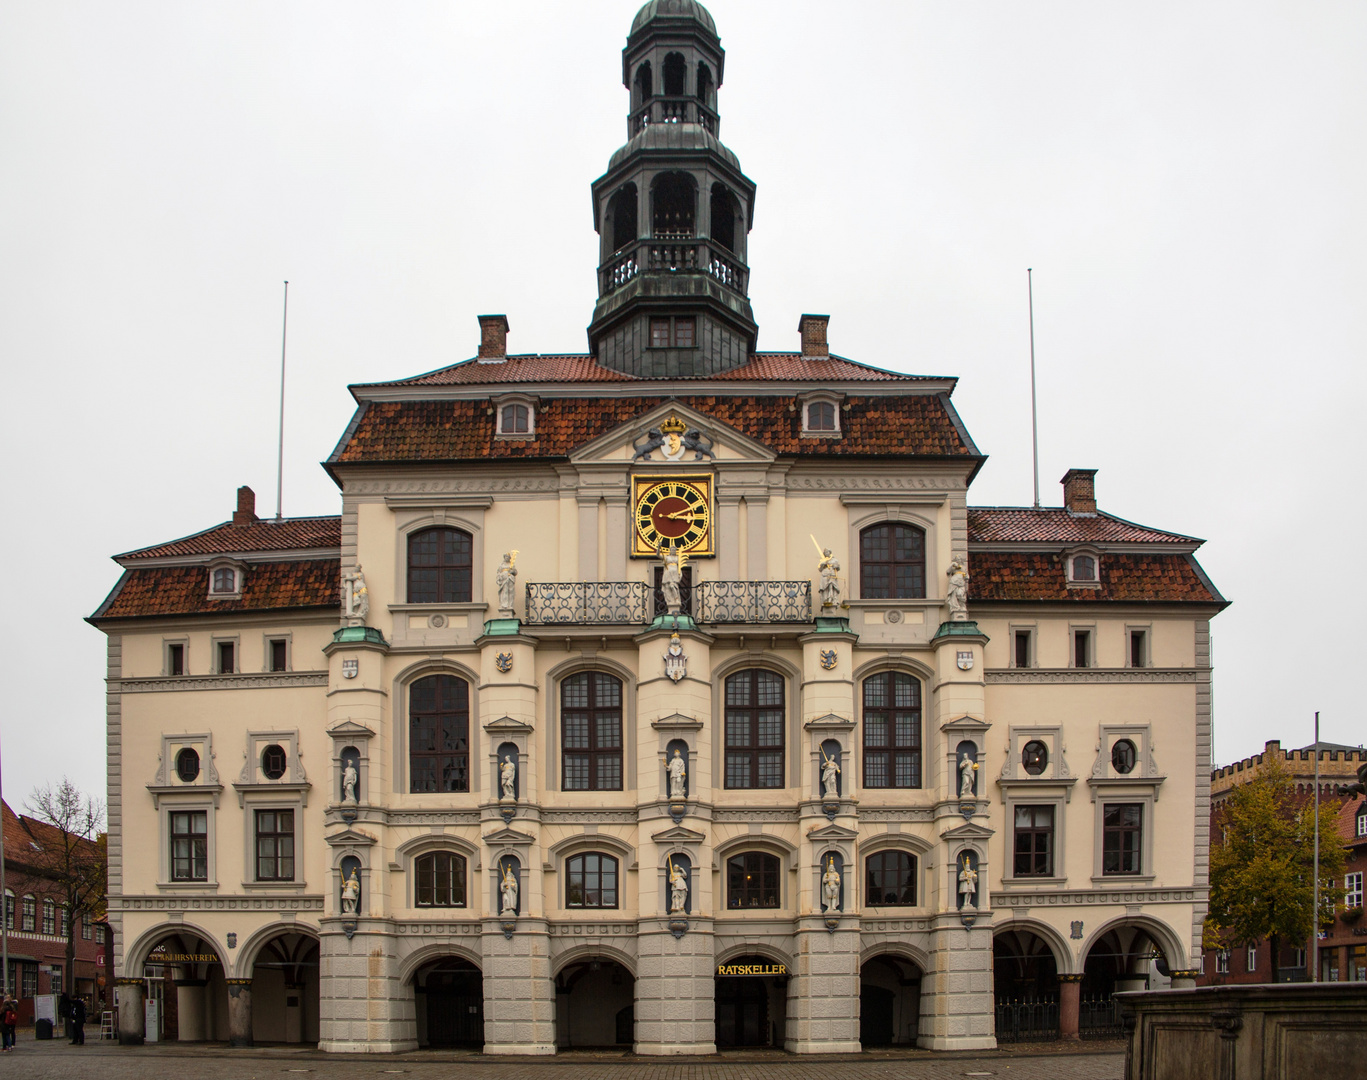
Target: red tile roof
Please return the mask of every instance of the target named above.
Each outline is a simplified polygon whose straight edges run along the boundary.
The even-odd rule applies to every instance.
[[[1367,845],[1367,837],[1357,836],[1356,825],[1357,816],[1367,800],[1362,796],[1355,796],[1347,799],[1338,811],[1336,823],[1339,835],[1346,845],[1351,846]],[[1310,787],[1313,795],[1313,783]]]
[[[1066,585],[1063,559],[1047,552],[975,552],[969,552],[970,602],[1059,602],[1083,604],[1102,602],[1184,602],[1225,604],[1223,598],[1214,590],[1191,556],[1185,554],[1109,553],[1100,558],[1100,588],[1070,588]]]
[[[676,378],[656,379],[634,376],[603,367],[589,354],[553,355],[531,354],[509,357],[503,362],[467,360],[451,366],[407,379],[369,386],[419,386],[570,382],[574,383],[680,381]],[[810,382],[855,381],[923,381],[932,377],[907,375],[878,368],[837,357],[809,359],[797,353],[759,353],[751,356],[748,362],[735,369],[714,375],[697,377],[698,382],[717,381],[771,380]]]
[[[23,866],[37,872],[41,878],[45,861],[43,857],[44,851],[54,853],[63,849],[62,833],[53,826],[29,816],[16,814],[7,803],[0,801],[0,813],[3,817],[4,854],[7,867]],[[89,840],[76,838],[76,843],[93,854],[98,851],[97,845]],[[21,884],[21,889],[30,887]]]
[[[659,397],[610,396],[545,400],[539,408],[533,440],[496,440],[494,412],[488,402],[467,400],[385,401],[365,404],[330,463],[438,461],[496,458],[521,459],[564,458],[580,446],[662,404]],[[945,395],[925,394],[902,397],[848,398],[849,411],[842,415],[843,436],[836,439],[801,438],[801,416],[787,398],[772,396],[681,396],[674,400],[769,447],[777,453],[830,457],[856,455],[978,457],[978,452],[965,435]]]
[[[225,522],[184,538],[115,556],[116,560],[174,556],[227,554],[324,548],[340,548],[340,516],[327,516],[273,520],[261,520],[249,525],[240,526]]]
[[[340,608],[340,559],[319,559],[248,564],[243,576],[243,590],[240,599],[210,599],[208,573],[204,566],[161,566],[127,569],[110,595],[93,616],[92,620],[145,617],[214,614],[224,615],[281,609]]]
[[[1085,543],[1126,542],[1154,543],[1197,542],[1194,538],[1152,529],[1100,512],[1095,516],[1076,516],[1061,508],[1020,508],[984,507],[968,509],[968,538],[970,543],[1025,542]]]

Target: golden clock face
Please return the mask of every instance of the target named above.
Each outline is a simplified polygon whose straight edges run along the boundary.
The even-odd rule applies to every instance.
[[[711,535],[710,478],[681,479],[636,478],[634,554],[652,554],[661,546],[686,550],[691,554],[711,554]]]

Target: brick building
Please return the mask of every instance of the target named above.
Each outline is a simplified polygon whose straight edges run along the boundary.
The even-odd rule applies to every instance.
[[[44,874],[41,858],[43,847],[61,843],[60,834],[50,826],[23,815],[16,815],[6,803],[0,803],[3,815],[5,875],[5,918],[9,955],[8,985],[20,1000],[21,1023],[32,1023],[34,995],[63,992],[66,958],[68,916],[61,896]],[[107,996],[108,950],[112,948],[108,926],[98,917],[83,918],[77,932],[74,968],[74,992],[97,1003]]]
[[[1362,872],[1367,866],[1367,812],[1360,797],[1344,801],[1338,790],[1357,779],[1359,766],[1367,761],[1367,748],[1322,742],[1318,744],[1321,801],[1342,803],[1337,816],[1338,835],[1321,837],[1322,844],[1341,842],[1348,848],[1347,899],[1335,916],[1334,926],[1321,940],[1321,981],[1367,978],[1367,927],[1362,926]],[[1288,773],[1298,800],[1310,801],[1315,793],[1315,744],[1283,751],[1279,739],[1266,742],[1264,752],[1213,770],[1211,777],[1211,846],[1221,843],[1220,808],[1235,787],[1257,778],[1274,760]],[[1271,982],[1273,970],[1270,941],[1262,940],[1254,944],[1228,949],[1203,949],[1201,985]],[[1280,982],[1309,980],[1308,943],[1282,943],[1278,966]]]

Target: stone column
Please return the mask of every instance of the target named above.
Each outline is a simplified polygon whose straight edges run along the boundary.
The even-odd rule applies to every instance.
[[[638,957],[635,990],[635,1054],[654,1056],[715,1054],[714,941],[711,919],[688,916],[689,929],[677,940],[667,928],[667,917],[641,918],[637,938]],[[694,867],[695,884],[700,875]]]
[[[121,1045],[134,1046],[143,1045],[145,1028],[144,999],[145,986],[143,980],[131,978],[117,978],[116,983],[118,995],[118,1016],[119,1040]]]
[[[484,1054],[550,1055],[555,1053],[555,994],[549,959],[549,937],[545,921],[523,916],[515,920],[516,926],[512,936],[505,938],[499,918],[485,920],[482,949],[485,1029]],[[524,887],[530,876],[524,870]]]
[[[1074,1040],[1079,1039],[1080,1011],[1080,985],[1084,977],[1081,973],[1059,974],[1060,990],[1060,1009],[1059,1013],[1060,1035],[1063,1039]]]
[[[859,1053],[861,1049],[859,1033],[860,983],[860,931],[858,918],[846,914],[835,931],[828,930],[823,916],[805,916],[800,919],[796,942],[795,969],[790,975],[784,1049],[794,1053]]]
[[[229,1040],[232,1047],[252,1047],[252,979],[227,979],[229,1026]]]

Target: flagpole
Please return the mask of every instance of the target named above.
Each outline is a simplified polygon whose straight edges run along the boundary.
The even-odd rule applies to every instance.
[[[277,506],[276,521],[282,520],[283,492],[283,444],[285,409],[285,375],[288,297],[288,283],[287,279],[284,283],[284,299],[282,319],[282,344],[278,451],[277,494]]]
[[[1040,509],[1037,417],[1035,348],[1034,341],[1032,269],[1027,267],[1029,311],[1030,359],[1032,428],[1032,442],[1034,495],[1033,508]]]
[[[1314,807],[1314,870],[1312,944],[1313,975],[1311,981],[1319,982],[1319,957],[1320,887],[1319,862],[1320,834],[1319,810],[1320,804],[1320,747],[1319,712],[1315,711],[1314,729],[1315,778]]]

